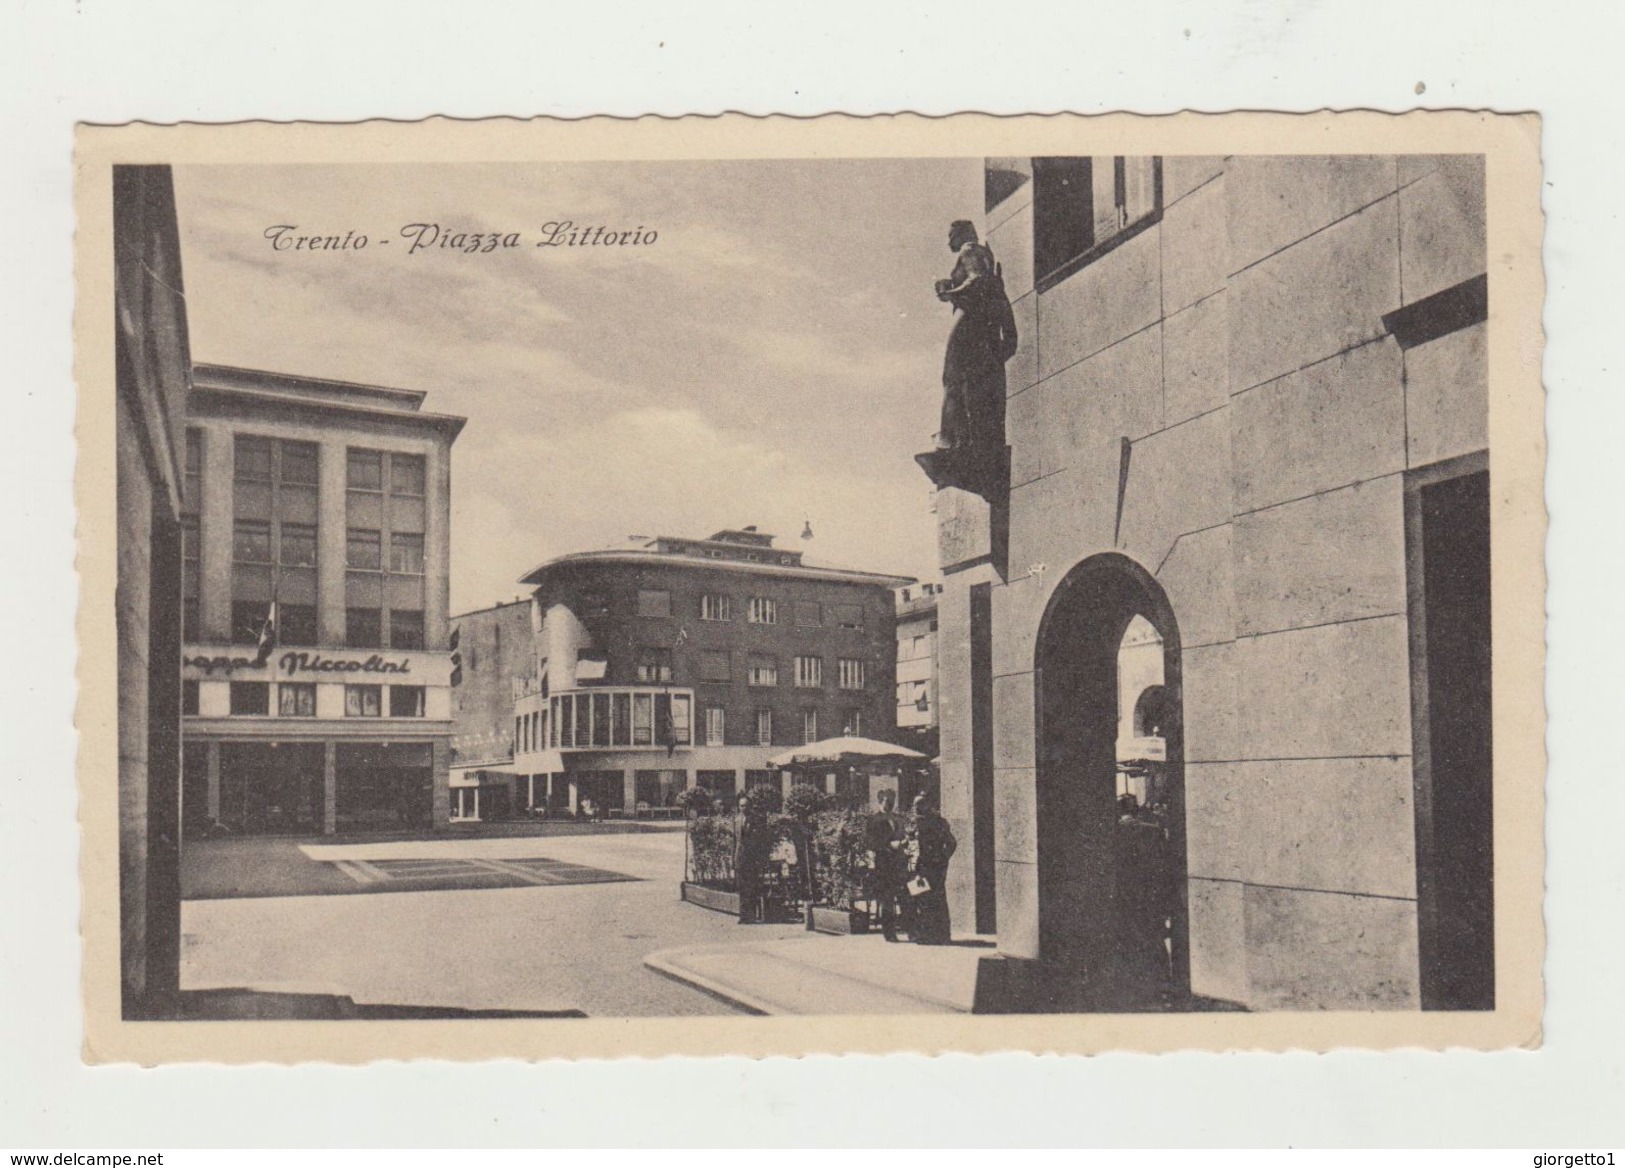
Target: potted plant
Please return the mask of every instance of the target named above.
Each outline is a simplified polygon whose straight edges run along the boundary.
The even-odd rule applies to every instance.
[[[869,931],[870,915],[867,907],[871,899],[872,868],[865,840],[866,816],[861,811],[843,808],[820,811],[815,820],[815,881],[818,891],[814,922],[818,931],[836,933],[863,933]]]
[[[685,823],[687,856],[685,878],[681,886],[681,898],[688,902],[737,915],[739,908],[735,859],[737,843],[735,822],[728,816],[697,813]]]

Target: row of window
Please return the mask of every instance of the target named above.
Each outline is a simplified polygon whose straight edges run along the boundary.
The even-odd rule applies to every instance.
[[[692,745],[690,730],[690,700],[688,695],[600,693],[565,695],[552,698],[547,710],[516,716],[514,730],[515,752],[527,753],[542,749],[627,746]],[[726,708],[710,706],[702,708],[701,745],[720,746],[727,745]],[[755,743],[761,746],[774,746],[774,710],[759,707],[755,712]],[[801,743],[809,743],[820,739],[819,710],[810,708],[801,712]],[[862,710],[853,709],[843,712],[841,734],[854,737],[863,733]]]
[[[278,717],[316,717],[316,683],[235,681],[230,683],[229,711],[232,716],[269,716],[274,711]],[[346,717],[384,717],[387,690],[387,716],[397,718],[421,718],[425,716],[425,687],[417,685],[346,684],[344,688],[344,713]],[[199,711],[199,682],[188,681],[183,684],[183,713],[196,716]]]
[[[277,564],[283,567],[315,567],[317,562],[317,528],[313,525],[284,522],[274,525],[268,521],[238,519],[233,524],[233,561],[240,564]],[[375,529],[349,528],[347,532],[346,566],[351,569],[379,571],[385,568],[383,533]],[[398,574],[421,575],[424,571],[424,535],[413,532],[390,532],[388,539],[387,571]],[[191,536],[182,556],[196,560],[197,527],[194,520],[182,537]]]
[[[237,434],[234,440],[234,480],[238,482],[275,482],[286,485],[314,486],[318,484],[319,446],[312,442]],[[346,452],[346,488],[353,490],[385,492],[397,495],[423,496],[426,488],[426,462],[424,456],[349,447]],[[190,476],[201,475],[202,452],[200,431],[188,431],[186,472]]]
[[[515,747],[523,752],[551,747],[692,745],[691,696],[687,694],[605,692],[562,695],[551,698],[547,709],[516,718]]]
[[[313,442],[246,435],[235,435],[233,480],[240,483],[273,483],[281,487],[314,488],[319,486],[319,446]],[[346,483],[348,490],[423,498],[426,491],[426,458],[421,455],[352,448],[347,450]],[[187,511],[197,511],[203,458],[201,431],[191,428],[186,435],[185,464]]]
[[[817,602],[799,601],[782,606],[776,598],[761,596],[747,597],[741,611],[746,624],[777,625],[792,618],[797,627],[831,627],[857,630],[865,627],[864,605],[859,604],[840,604],[824,605]],[[675,611],[672,591],[664,589],[639,589],[637,596],[637,615],[642,617],[665,618],[680,614]],[[734,620],[734,598],[726,593],[704,593],[699,596],[698,616],[704,621],[723,622]],[[609,595],[603,592],[590,591],[582,594],[581,603],[585,612],[601,615],[610,611]]]
[[[702,711],[704,746],[726,746],[726,709],[719,706],[709,706]],[[755,711],[755,743],[761,746],[774,745],[774,713],[772,709],[760,708]],[[805,744],[819,740],[819,710],[809,708],[801,712],[801,743]],[[844,712],[841,734],[845,736],[857,736],[863,733],[862,710],[852,709]]]
[[[642,684],[660,684],[673,682],[673,652],[666,648],[641,648],[638,654],[636,678]],[[705,682],[729,682],[733,680],[732,653],[721,650],[706,650],[698,653],[698,680]],[[745,675],[747,685],[754,687],[773,687],[779,684],[778,659],[769,655],[752,653],[747,656]],[[813,654],[793,657],[793,685],[798,688],[821,688],[823,684],[823,659]],[[863,690],[867,681],[867,664],[862,659],[840,658],[837,662],[837,686],[844,690]]]
[[[424,613],[420,610],[392,609],[387,612],[387,630],[384,610],[377,608],[354,607],[346,609],[345,646],[352,648],[424,649],[425,645]],[[275,643],[293,646],[313,646],[319,643],[316,606],[278,602],[274,633]],[[270,618],[269,605],[263,601],[235,601],[232,606],[231,643],[245,645],[257,643]],[[198,636],[199,618],[195,597],[183,600],[183,636],[193,640]]]
[[[247,483],[273,483],[293,487],[316,487],[319,483],[319,446],[313,442],[248,435],[234,436],[233,481]],[[426,461],[423,456],[349,447],[346,453],[346,485],[350,490],[385,492],[403,496],[424,496],[426,489]],[[191,429],[187,431],[185,455],[186,494],[189,510],[198,508],[203,456],[201,430]]]

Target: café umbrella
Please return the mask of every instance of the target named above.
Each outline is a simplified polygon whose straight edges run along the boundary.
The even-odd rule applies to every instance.
[[[806,766],[826,765],[847,766],[875,763],[925,760],[927,756],[910,748],[869,738],[846,736],[816,741],[773,756],[768,761],[769,766],[778,769]]]

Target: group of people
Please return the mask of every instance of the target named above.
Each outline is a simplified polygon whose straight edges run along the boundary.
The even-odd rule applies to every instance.
[[[895,812],[895,792],[883,788],[878,797],[879,809],[869,816],[865,826],[865,842],[871,854],[874,874],[874,911],[887,942],[899,942],[904,931],[914,943],[931,945],[948,944],[952,933],[946,890],[948,866],[958,844],[946,820],[936,811],[927,795],[921,794],[913,799],[912,816],[905,817]]]
[[[873,912],[887,941],[900,942],[903,933],[918,944],[948,944],[951,930],[946,888],[948,866],[958,844],[946,820],[937,812],[926,795],[915,796],[909,817],[896,812],[896,793],[888,787],[878,794],[878,809],[865,820],[864,841],[873,861]],[[740,802],[741,821],[736,858],[740,924],[768,921],[768,874],[777,842],[766,808],[748,797]]]

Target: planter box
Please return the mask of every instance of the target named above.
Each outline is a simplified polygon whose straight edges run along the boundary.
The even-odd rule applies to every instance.
[[[863,934],[869,932],[869,917],[866,912],[822,907],[814,907],[813,912],[814,929],[819,932],[831,934]]]
[[[738,916],[739,911],[739,896],[737,892],[715,890],[696,883],[684,881],[681,886],[681,899],[697,906]]]

